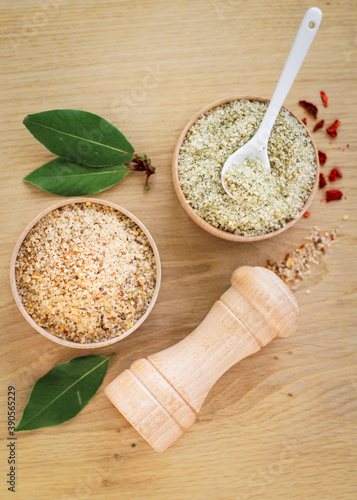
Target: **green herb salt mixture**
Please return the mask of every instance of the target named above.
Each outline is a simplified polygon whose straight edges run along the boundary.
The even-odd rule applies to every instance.
[[[197,215],[216,228],[235,234],[245,236],[259,236],[279,229],[298,216],[310,194],[316,178],[317,165],[313,145],[303,125],[284,108],[280,112],[272,131],[268,145],[268,152],[271,168],[270,174],[260,170],[258,162],[249,159],[243,167],[246,175],[240,175],[237,180],[233,180],[233,172],[229,173],[229,181],[238,201],[232,199],[224,190],[221,180],[221,170],[227,158],[250,139],[258,129],[267,108],[267,103],[260,101],[241,99],[218,106],[196,120],[187,133],[180,151],[178,161],[178,173],[180,186],[186,199]],[[236,168],[242,171],[242,165]]]
[[[268,202],[271,196],[275,197],[276,192],[279,192],[278,186],[276,186],[276,177],[272,177],[271,173],[265,165],[257,159],[253,158],[249,158],[239,164],[233,163],[224,175],[224,179],[226,187],[226,191],[237,201],[242,205],[247,205],[264,203]]]

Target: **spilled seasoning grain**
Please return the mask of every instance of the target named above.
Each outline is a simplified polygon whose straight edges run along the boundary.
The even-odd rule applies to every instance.
[[[321,233],[315,225],[309,236],[305,238],[306,242],[290,254],[286,254],[285,258],[274,262],[268,261],[266,267],[271,270],[277,275],[295,291],[303,279],[310,274],[312,265],[319,264],[328,247],[337,242],[336,235],[337,231]],[[311,293],[307,289],[306,293]]]

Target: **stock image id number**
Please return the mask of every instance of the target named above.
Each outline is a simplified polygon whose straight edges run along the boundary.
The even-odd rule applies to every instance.
[[[15,432],[14,430],[15,428],[15,387],[9,385],[8,390],[8,430],[9,436],[14,436]]]

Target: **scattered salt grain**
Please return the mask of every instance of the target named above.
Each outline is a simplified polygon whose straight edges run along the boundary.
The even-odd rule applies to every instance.
[[[291,254],[287,254],[284,259],[274,262],[268,261],[266,267],[271,270],[294,290],[296,290],[305,276],[310,274],[312,265],[319,263],[327,248],[337,242],[336,236],[338,231],[320,233],[316,225],[314,229],[306,239],[307,242],[296,249]],[[307,295],[312,291],[306,290]]]

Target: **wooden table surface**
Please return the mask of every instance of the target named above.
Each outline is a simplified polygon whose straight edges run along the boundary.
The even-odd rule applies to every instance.
[[[356,185],[357,37],[355,0],[316,1],[324,16],[320,29],[285,104],[301,117],[307,116],[297,103],[301,98],[316,102],[327,125],[337,118],[341,121],[338,138],[331,140],[323,130],[314,135],[318,147],[329,157],[324,172],[338,165],[345,176],[332,186],[342,189],[345,199],[326,204],[320,191],[311,206],[311,217],[298,222],[292,229],[270,240],[244,245],[217,239],[197,227],[187,216],[175,197],[171,177],[171,157],[180,131],[196,110],[221,97],[237,94],[271,96],[303,14],[310,5],[309,1],[277,0],[271,2],[220,0],[77,1],[61,0],[1,0],[1,18],[1,194],[1,404],[0,497],[30,500],[135,499],[206,500],[271,499],[356,499],[357,420],[356,293],[356,203],[352,196]],[[56,364],[83,354],[78,350],[64,348],[40,336],[24,320],[12,299],[8,274],[10,256],[18,236],[31,219],[60,199],[21,181],[24,176],[53,157],[21,125],[27,114],[55,108],[79,108],[102,115],[122,130],[138,150],[149,155],[157,169],[150,193],[143,192],[144,176],[133,173],[120,184],[97,196],[118,204],[135,213],[152,232],[162,257],[163,279],[158,301],[147,321],[135,333],[112,348],[93,351],[104,355],[116,351],[104,382],[94,399],[75,419],[61,426],[17,434],[16,495],[7,491],[7,386],[16,386],[17,422],[34,382]],[[228,287],[231,272],[240,265],[265,265],[268,259],[278,259],[301,244],[315,224],[326,232],[340,227],[338,240],[296,293],[300,309],[300,325],[294,337],[277,340],[255,355],[242,361],[221,378],[209,395],[193,427],[162,455],[154,451],[115,409],[103,393],[103,387],[133,361],[174,344],[196,328],[220,294]],[[329,95],[329,108],[323,109],[319,94],[322,89]],[[309,128],[315,122],[307,117]]]

